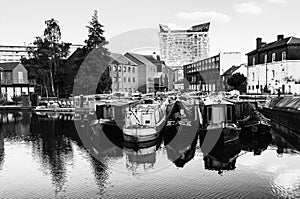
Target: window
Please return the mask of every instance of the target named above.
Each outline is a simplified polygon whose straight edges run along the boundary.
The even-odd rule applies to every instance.
[[[128,82],[131,82],[131,78],[129,76],[128,78]]]
[[[232,120],[232,107],[228,106],[227,107],[227,122],[231,122]]]
[[[255,73],[252,73],[252,81],[255,81]]]
[[[252,60],[252,65],[255,65],[255,57],[253,57]]]
[[[18,74],[18,81],[19,83],[23,83],[23,72],[19,71]]]
[[[135,77],[133,77],[132,81],[135,82]]]
[[[275,78],[275,70],[272,70],[272,78]]]
[[[128,67],[128,73],[132,72],[131,71],[131,67],[129,65]]]
[[[126,66],[123,67],[123,71],[125,74],[126,70]]]
[[[121,72],[122,70],[122,66],[120,64],[119,67],[118,71]]]
[[[286,51],[282,52],[282,60],[286,60],[286,52],[284,52]]]
[[[272,62],[274,62],[276,57],[276,54],[274,53],[272,53]]]
[[[251,86],[248,86],[248,90],[251,90]]]
[[[132,70],[133,73],[135,73],[135,67],[133,67]]]
[[[124,79],[124,82],[126,82],[126,77],[122,78]]]
[[[264,63],[267,63],[267,54],[265,54],[264,59]]]

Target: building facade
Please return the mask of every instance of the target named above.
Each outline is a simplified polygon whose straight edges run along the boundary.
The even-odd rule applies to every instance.
[[[256,49],[248,53],[247,52],[248,60],[248,65],[247,63],[248,71],[247,92],[260,94],[266,92],[272,93],[272,94],[280,92],[283,93],[287,93],[300,94],[300,38],[292,37],[286,37],[285,39],[283,35],[278,35],[276,41],[269,43],[262,42],[261,38],[256,38]]]
[[[22,58],[29,58],[29,54],[27,48],[32,47],[34,46],[28,45],[19,46],[15,45],[16,46],[10,45],[0,45],[0,63],[7,62],[20,62]],[[78,48],[83,47],[83,45],[79,45],[73,44],[75,45],[71,45],[69,51],[70,51],[70,55]]]
[[[142,55],[133,53],[126,53],[125,56],[126,57],[136,64],[137,64],[138,78],[138,83],[137,88],[138,86],[138,91],[142,93],[148,93],[153,92],[155,91],[154,86],[154,78],[157,73],[157,69],[155,64],[154,64]]]
[[[242,57],[240,52],[224,52],[212,57],[207,58],[193,63],[189,64],[183,66],[184,70],[184,75],[189,84],[188,87],[193,90],[209,92],[224,91],[225,87],[223,82],[222,75],[230,68],[234,65],[240,65]]]
[[[164,25],[159,25],[160,30],[159,34],[160,50],[161,60],[165,61],[166,65],[172,67],[173,69],[177,67],[181,67],[186,64],[192,63],[209,57],[210,46],[209,43],[209,29],[210,23],[206,23],[204,24],[196,25],[187,30],[171,30],[168,26]]]
[[[111,58],[109,70],[111,79],[112,79],[112,92],[126,92],[130,93],[134,92],[138,90],[138,75],[137,64],[133,62],[129,59],[123,55],[114,53],[111,53],[110,56]]]
[[[28,78],[28,74],[26,69],[21,63],[17,62],[7,62],[5,63],[0,63],[0,84],[1,92],[6,98],[6,100],[10,101],[14,95],[19,96],[22,94],[28,94],[34,92],[34,87],[29,84]]]
[[[157,72],[154,78],[154,87],[155,91],[166,91],[173,90],[173,72],[172,68],[171,68],[166,65],[164,61],[161,61],[160,56],[159,56],[155,54],[151,55],[144,55],[144,57],[156,65],[157,71]]]

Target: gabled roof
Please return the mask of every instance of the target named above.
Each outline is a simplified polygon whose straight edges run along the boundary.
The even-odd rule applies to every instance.
[[[233,66],[231,67],[222,74],[222,76],[228,75],[232,75],[232,73],[239,69],[241,66],[242,65],[238,66]]]
[[[110,56],[112,60],[109,62],[115,61],[119,63],[119,64],[130,65],[134,65],[132,66],[138,65],[123,55],[121,54],[114,53],[110,53]]]
[[[254,54],[258,52],[262,52],[275,48],[282,47],[288,45],[300,45],[300,38],[292,37],[289,37],[282,39],[278,41],[273,42],[263,45],[261,48],[253,50],[245,55],[249,55]]]
[[[152,66],[156,67],[156,65],[154,64],[142,55],[133,53],[126,53],[125,56],[130,59],[134,62],[138,64],[144,64],[148,66]],[[136,60],[132,60],[131,58],[132,57]],[[137,61],[140,63],[135,62]]]
[[[5,71],[11,71],[17,66],[19,66],[17,65],[21,63],[19,62],[7,62],[5,63],[0,63],[0,68],[1,68]]]

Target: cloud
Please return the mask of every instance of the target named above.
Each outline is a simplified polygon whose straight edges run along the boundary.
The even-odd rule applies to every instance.
[[[253,1],[248,2],[240,3],[235,6],[235,10],[237,13],[250,14],[256,15],[261,13],[262,11],[262,10],[259,6],[258,4]],[[273,1],[277,1],[275,0],[270,0]],[[276,0],[278,1],[280,0]]]
[[[219,12],[213,11],[202,12],[198,11],[200,12],[189,12],[191,13],[184,12],[180,12],[175,15],[178,19],[194,21],[206,21],[223,22],[227,22],[231,20],[231,17],[225,14]]]
[[[267,2],[272,3],[281,3],[282,4],[287,3],[287,0],[266,0]]]

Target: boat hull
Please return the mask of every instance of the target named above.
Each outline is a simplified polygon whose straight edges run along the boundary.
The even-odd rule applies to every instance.
[[[156,128],[124,128],[123,130],[124,140],[128,142],[145,142],[153,140],[157,138],[158,138],[159,134],[159,130],[158,132]]]

